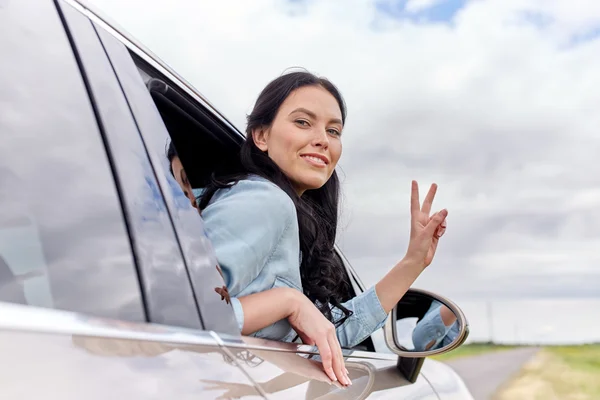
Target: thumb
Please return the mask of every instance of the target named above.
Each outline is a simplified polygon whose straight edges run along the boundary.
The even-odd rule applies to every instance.
[[[444,221],[448,214],[448,210],[444,209],[439,212],[435,214],[424,228],[424,232],[425,236],[429,237],[433,237],[433,236],[437,229],[443,221]]]

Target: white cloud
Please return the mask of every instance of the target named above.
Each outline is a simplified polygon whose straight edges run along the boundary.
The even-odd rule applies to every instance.
[[[556,0],[475,0],[467,2],[450,24],[426,24],[394,19],[378,12],[373,2],[364,0],[287,2],[279,0],[202,2],[172,1],[167,8],[162,1],[94,0],[97,5],[183,75],[243,131],[244,118],[264,85],[289,67],[301,65],[332,80],[342,91],[350,108],[341,163],[345,175],[345,205],[340,242],[357,268],[373,284],[406,250],[409,179],[417,178],[425,185],[434,180],[441,186],[436,206],[450,209],[449,227],[434,265],[418,280],[418,286],[431,288],[452,296],[594,295],[600,291],[597,249],[600,244],[599,208],[600,174],[597,167],[600,90],[600,42],[590,34],[600,26],[600,2],[592,1],[567,2]],[[408,2],[414,8],[426,2]]]

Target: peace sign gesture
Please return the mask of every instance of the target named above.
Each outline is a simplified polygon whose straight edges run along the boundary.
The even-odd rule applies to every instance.
[[[410,240],[406,256],[406,258],[422,264],[423,268],[430,265],[435,254],[439,240],[446,230],[446,219],[448,212],[444,209],[430,216],[432,204],[437,190],[437,184],[432,184],[422,206],[420,205],[418,183],[413,180],[411,194],[411,221]]]

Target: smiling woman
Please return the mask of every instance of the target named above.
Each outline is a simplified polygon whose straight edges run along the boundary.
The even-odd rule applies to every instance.
[[[354,347],[383,325],[389,313],[424,269],[432,261],[439,238],[445,230],[446,210],[429,215],[437,186],[432,186],[421,208],[417,183],[413,181],[411,239],[406,256],[374,287],[355,297],[351,297],[350,286],[342,262],[334,250],[337,229],[339,184],[335,168],[342,154],[341,135],[346,117],[346,108],[339,90],[329,81],[306,72],[293,72],[281,76],[269,83],[259,96],[252,113],[247,118],[247,139],[241,147],[241,169],[235,173],[215,174],[206,187],[196,192],[207,234],[213,245],[225,279],[239,327],[243,334],[276,340],[293,341],[299,337],[304,343],[318,346],[325,370],[331,379],[346,385],[351,384],[345,369],[341,347]],[[174,175],[184,174],[180,165],[171,160]],[[181,181],[184,192],[188,187]]]
[[[269,155],[270,159],[277,165],[290,181],[290,182],[300,197],[307,190],[317,189],[323,186],[332,175],[342,152],[341,135],[343,124],[342,107],[331,93],[322,86],[304,86],[291,93],[281,105],[277,115],[270,126],[262,125],[253,130],[252,134],[254,142],[259,149]]]

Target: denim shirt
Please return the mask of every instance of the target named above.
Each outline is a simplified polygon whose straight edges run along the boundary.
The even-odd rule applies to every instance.
[[[244,323],[244,313],[238,297],[244,296],[274,288],[287,287],[303,292],[300,274],[300,250],[299,231],[296,210],[291,198],[277,186],[264,178],[253,175],[229,188],[218,190],[202,213],[206,233],[212,243],[227,286],[240,331]],[[354,347],[384,325],[387,316],[373,287],[369,290],[342,304],[354,313],[335,329],[341,346]],[[283,319],[252,334],[252,336],[274,340],[292,342],[296,334],[287,320]],[[335,321],[344,315],[339,308],[331,307]],[[202,194],[202,189],[194,189],[194,194],[198,196]]]
[[[439,349],[448,345],[454,341],[460,332],[459,331],[458,321],[454,321],[450,326],[446,326],[443,321],[440,312],[442,304],[438,301],[434,300],[422,320],[418,322],[412,334],[413,344],[416,351],[423,351]]]

